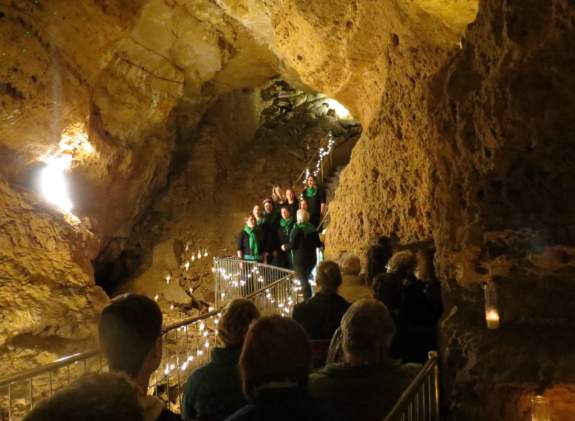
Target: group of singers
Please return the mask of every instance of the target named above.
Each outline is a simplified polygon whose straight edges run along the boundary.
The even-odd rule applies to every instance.
[[[246,217],[244,229],[239,234],[237,244],[237,256],[241,259],[248,261],[261,262],[294,270],[301,283],[305,300],[311,297],[311,287],[309,281],[312,271],[317,262],[316,249],[324,247],[319,237],[319,228],[326,210],[326,194],[313,175],[309,175],[306,180],[306,186],[301,195],[299,201],[293,188],[289,187],[284,190],[278,184],[272,188],[272,197],[263,200],[263,210],[257,203],[253,208],[252,213]]]

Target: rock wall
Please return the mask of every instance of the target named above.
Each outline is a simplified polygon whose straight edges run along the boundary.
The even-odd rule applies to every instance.
[[[343,172],[335,200],[331,204],[332,223],[327,236],[328,255],[335,257],[347,250],[361,254],[376,236],[396,233],[403,243],[432,237],[437,248],[436,265],[442,280],[447,311],[442,328],[445,389],[443,393],[455,419],[526,419],[531,395],[541,392],[550,397],[556,419],[572,419],[573,362],[570,356],[571,341],[565,338],[574,320],[569,301],[573,271],[573,203],[570,184],[573,173],[573,91],[572,87],[573,53],[568,44],[573,35],[573,5],[566,0],[544,1],[463,2],[453,9],[444,2],[389,2],[379,7],[369,2],[314,3],[294,2],[222,1],[245,25],[267,19],[268,25],[258,25],[260,36],[271,44],[287,70],[298,75],[304,83],[332,95],[349,107],[363,123],[365,133],[353,152],[351,163]],[[493,281],[499,292],[502,327],[496,332],[484,328],[482,282]],[[477,21],[466,29],[478,10]]]
[[[0,209],[0,306],[2,310],[0,320],[0,370],[4,373],[37,365],[63,355],[78,346],[94,346],[95,323],[101,309],[108,301],[106,294],[94,284],[91,262],[98,252],[99,243],[95,236],[80,225],[72,225],[61,215],[37,200],[33,195],[12,190],[5,182],[0,181],[0,195],[2,202]],[[47,345],[43,352],[37,346],[39,339]]]
[[[59,0],[48,2],[6,2],[0,6],[0,41],[2,45],[0,69],[0,180],[12,195],[38,195],[38,172],[46,156],[65,153],[73,156],[71,174],[71,196],[75,205],[73,211],[82,221],[82,229],[92,231],[101,246],[88,252],[91,260],[98,254],[111,261],[122,254],[132,229],[159,191],[166,186],[175,155],[178,117],[175,108],[184,109],[188,126],[196,126],[203,114],[219,96],[234,89],[260,85],[276,73],[275,56],[211,1],[115,0],[97,1],[83,0],[73,2]],[[82,330],[75,319],[58,312],[47,311],[59,301],[45,294],[36,296],[40,310],[44,301],[47,316],[41,323],[61,337],[67,332]],[[55,259],[54,264],[75,268],[75,259],[64,253],[55,255],[43,247],[28,250],[21,256],[22,264],[34,259]],[[62,234],[73,228],[61,218],[39,219],[54,225],[54,241],[76,248],[83,246],[72,237]],[[95,290],[93,272],[89,264],[84,267],[84,284],[75,287],[79,302]],[[23,213],[10,211],[11,222],[19,227],[21,236],[34,239],[35,233]],[[9,272],[1,281],[15,297],[25,275],[15,276]],[[20,317],[8,308],[9,302],[4,300],[0,309],[3,315],[2,325],[7,329],[17,323],[13,317]],[[37,282],[38,289],[65,282],[47,271]],[[97,312],[98,307],[86,301],[82,310],[88,315]],[[6,211],[9,202],[2,199],[0,209]],[[12,257],[11,250],[0,252]]]
[[[429,149],[437,181],[432,197],[433,233],[439,251],[438,262],[446,299],[452,312],[443,322],[444,354],[448,373],[446,389],[454,403],[453,414],[462,419],[522,419],[529,406],[528,399],[532,394],[545,392],[551,399],[555,419],[572,419],[574,412],[572,405],[575,361],[571,354],[572,344],[563,334],[573,328],[574,313],[569,301],[573,290],[575,230],[574,203],[570,181],[575,173],[575,139],[573,74],[575,63],[570,41],[575,34],[575,9],[566,1],[499,2],[482,2],[477,20],[468,31],[462,50],[436,77],[428,104],[430,114],[434,115],[436,146]],[[487,331],[483,325],[483,302],[480,284],[484,281],[493,281],[498,289],[502,325],[498,332]]]

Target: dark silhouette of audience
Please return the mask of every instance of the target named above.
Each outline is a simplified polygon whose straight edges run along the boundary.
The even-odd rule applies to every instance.
[[[303,421],[336,421],[342,419],[327,407],[311,398],[307,389],[308,377],[311,365],[311,347],[306,334],[302,327],[293,320],[275,315],[261,318],[251,325],[246,336],[239,362],[243,390],[250,403],[226,420],[231,421],[273,420],[278,421],[296,420]]]
[[[434,293],[426,294],[426,283],[417,278],[415,274],[418,261],[412,251],[404,250],[393,255],[388,264],[388,272],[375,276],[374,282],[375,297],[386,304],[395,322],[397,329],[397,333],[391,347],[391,354],[396,358],[411,362],[423,362],[427,360],[428,351],[436,349],[436,336],[435,327],[441,314],[441,303],[436,301],[437,297],[433,297],[433,303],[430,299]],[[421,258],[418,262],[425,262]],[[431,280],[428,285],[433,285]]]
[[[61,421],[65,420],[74,421],[146,421],[138,398],[139,389],[130,379],[123,375],[115,373],[100,373],[87,375],[75,381],[49,398],[40,401],[24,419],[24,421]]]
[[[159,398],[147,395],[150,376],[160,365],[162,353],[162,313],[156,302],[146,296],[134,294],[124,294],[114,299],[102,312],[98,326],[100,345],[109,367],[110,371],[126,374],[138,387],[138,399],[143,409],[146,420],[156,420],[163,421],[180,419],[180,417],[168,410]]]
[[[316,398],[327,402],[340,413],[350,420],[365,421],[381,421],[422,367],[417,364],[404,364],[389,357],[389,350],[395,331],[394,323],[385,305],[374,299],[362,299],[355,302],[345,313],[341,322],[341,346],[343,353],[343,362],[328,364],[310,376],[309,390],[312,395]]]
[[[342,279],[341,273],[338,265],[332,261],[324,261],[317,266],[316,271],[316,282],[318,291],[313,297],[306,301],[295,305],[293,311],[293,318],[302,325],[312,341],[313,351],[313,364],[315,368],[325,363],[330,341],[335,331],[339,326],[342,316],[348,308],[350,304],[337,294],[338,287],[341,285]]]
[[[369,247],[367,255],[366,281],[368,285],[372,285],[375,277],[380,274],[387,272],[387,264],[393,253],[393,248],[396,240],[389,237],[381,236],[375,244]]]
[[[403,362],[425,362],[429,350],[436,349],[436,326],[442,312],[440,284],[433,274],[433,253],[429,250],[409,251],[404,249],[386,260],[388,270],[373,276],[374,298],[359,298],[372,290],[361,282],[359,258],[349,255],[344,264],[346,276],[351,280],[342,289],[352,305],[337,293],[342,284],[342,273],[334,261],[321,262],[316,269],[317,293],[293,308],[293,321],[276,315],[259,319],[259,312],[254,303],[245,299],[236,299],[225,309],[218,327],[218,338],[223,346],[214,349],[209,363],[195,370],[190,376],[183,390],[182,415],[185,420],[320,420],[380,420],[385,416],[420,369],[420,365]],[[156,302],[142,295],[126,294],[115,298],[102,312],[99,323],[100,346],[112,373],[85,377],[37,405],[25,419],[29,421],[42,421],[67,419],[91,421],[102,420],[152,421],[179,420],[179,416],[168,410],[159,398],[147,395],[150,376],[159,366],[162,354],[162,314]],[[310,375],[311,366],[319,370]],[[252,216],[252,228],[258,227]],[[253,250],[247,237],[247,249]],[[372,269],[382,266],[373,262]]]
[[[194,371],[189,378],[184,388],[182,413],[183,419],[222,420],[231,415],[247,403],[242,391],[238,365],[241,350],[247,330],[252,322],[259,317],[259,311],[251,301],[244,299],[236,299],[227,306],[218,325],[218,337],[224,346],[213,349],[210,362]]]

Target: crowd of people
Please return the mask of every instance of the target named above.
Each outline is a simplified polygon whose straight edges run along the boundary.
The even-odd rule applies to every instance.
[[[217,328],[219,346],[212,350],[210,362],[192,372],[181,391],[181,415],[170,411],[159,398],[147,394],[150,377],[160,365],[162,354],[162,313],[155,301],[141,295],[129,294],[118,297],[102,311],[99,323],[99,342],[111,372],[86,376],[37,405],[26,417],[26,421],[39,421],[67,419],[82,420],[164,421],[169,420],[245,421],[258,420],[341,420],[376,421],[384,417],[419,371],[430,350],[436,349],[436,327],[442,312],[440,285],[434,275],[432,251],[424,248],[415,251],[399,246],[396,238],[381,237],[368,251],[366,268],[362,271],[361,258],[350,254],[344,256],[339,263],[327,260],[316,265],[316,249],[323,247],[318,234],[326,208],[325,192],[310,175],[299,200],[293,189],[274,186],[271,198],[254,207],[238,237],[237,256],[243,260],[267,263],[293,269],[303,285],[303,301],[294,306],[291,319],[277,315],[262,317],[252,301],[241,298],[230,302],[224,310]],[[314,295],[308,278],[315,267],[316,288]]]
[[[419,371],[428,351],[436,348],[435,328],[442,311],[439,284],[433,275],[432,254],[426,251],[395,250],[389,239],[383,239],[368,252],[366,271],[362,271],[359,257],[346,255],[340,265],[333,261],[322,261],[316,268],[316,291],[312,297],[296,305],[290,319],[278,315],[262,317],[253,302],[242,298],[231,301],[224,310],[217,331],[220,346],[213,349],[210,362],[192,372],[182,391],[181,415],[169,411],[159,398],[147,395],[150,376],[159,366],[162,354],[162,314],[156,302],[142,295],[128,294],[116,298],[102,312],[99,324],[99,340],[111,372],[86,376],[37,405],[26,417],[27,421],[61,420],[65,418],[79,420],[232,420],[381,420]]]
[[[306,180],[306,186],[299,199],[293,188],[282,189],[279,185],[273,186],[271,198],[264,199],[262,203],[263,209],[258,203],[253,207],[252,212],[245,219],[245,226],[238,236],[237,243],[237,257],[244,260],[266,263],[285,268],[293,269],[301,283],[305,300],[312,296],[311,286],[309,280],[312,272],[317,262],[317,250],[323,246],[319,236],[320,226],[326,211],[326,194],[313,175],[309,175]]]

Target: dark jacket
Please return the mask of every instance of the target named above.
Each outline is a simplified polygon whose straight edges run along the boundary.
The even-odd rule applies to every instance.
[[[284,245],[289,245],[291,233],[295,225],[295,220],[292,219],[291,223],[287,227],[283,228],[281,225],[282,219],[278,225],[277,235],[279,242],[279,246]],[[292,256],[290,251],[282,251],[280,247],[278,247],[278,255],[276,263],[277,266],[288,268],[293,268]]]
[[[326,294],[319,292],[305,302],[297,304],[293,310],[293,318],[302,325],[312,340],[331,339],[335,331],[339,326],[343,315],[347,310],[350,304],[337,294]]]
[[[287,245],[287,249],[292,251],[293,261],[294,266],[311,267],[315,266],[317,258],[316,257],[316,249],[322,247],[323,245],[320,240],[317,232],[306,234],[296,225],[291,233],[289,245]]]
[[[210,362],[194,371],[189,378],[184,388],[182,412],[184,419],[198,418],[199,419],[222,420],[232,414],[247,403],[242,393],[240,377],[237,365],[241,350],[241,346],[218,348],[213,349]]]
[[[381,364],[375,365],[351,366],[344,363],[329,364],[309,376],[309,389],[312,396],[327,403],[339,413],[345,416],[352,421],[381,421],[393,406],[422,367],[417,364],[402,364],[398,361],[390,359]]]
[[[253,250],[251,250],[249,240],[249,236],[243,229],[239,234],[237,242],[237,250],[242,251],[243,256],[253,255]],[[264,230],[260,227],[256,227],[255,230],[256,239],[257,239],[259,247],[259,253],[262,257],[265,250],[265,234]]]
[[[308,194],[308,188],[305,189],[303,193],[303,197],[306,201],[308,203],[308,207],[310,215],[315,216],[315,215],[319,216],[321,212],[321,203],[326,204],[326,193],[323,187],[319,186],[316,189],[316,193],[313,197]]]
[[[299,200],[296,198],[292,204],[287,203],[287,200],[284,206],[287,206],[290,210],[290,214],[295,220],[297,216],[297,212],[299,209],[300,203],[299,205]]]
[[[226,421],[340,421],[345,420],[323,404],[312,399],[305,388],[295,386],[293,387],[273,388],[260,390],[252,403],[239,410],[233,415],[226,419]]]
[[[436,334],[435,327],[437,320],[437,310],[429,301],[425,292],[425,284],[417,279],[412,275],[407,275],[395,273],[387,273],[376,278],[378,282],[374,283],[375,297],[386,304],[395,323],[397,331],[391,346],[391,356],[407,362],[426,362],[428,350],[436,349]]]

